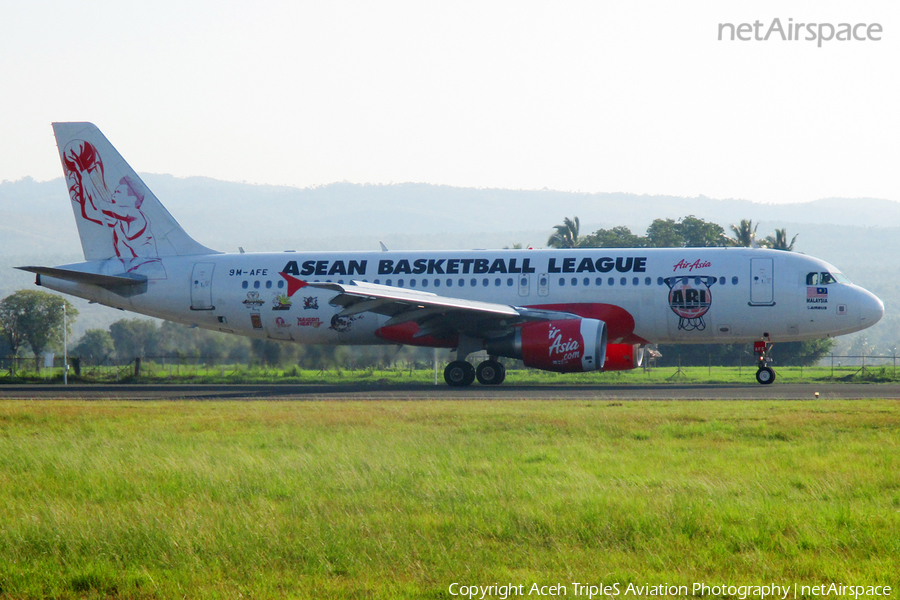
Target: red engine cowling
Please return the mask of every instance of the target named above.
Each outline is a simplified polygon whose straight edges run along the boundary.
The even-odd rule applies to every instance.
[[[496,340],[490,340],[484,345],[489,353],[523,360],[526,366],[555,372],[577,372],[598,370],[603,367],[607,345],[607,332],[605,322],[593,319],[565,319],[552,321],[527,323],[523,325],[512,335]]]
[[[644,348],[638,344],[608,344],[606,350],[606,359],[602,370],[607,371],[630,370],[641,367],[644,353]]]

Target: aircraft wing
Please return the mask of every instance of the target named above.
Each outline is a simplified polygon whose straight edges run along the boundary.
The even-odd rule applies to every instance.
[[[307,282],[310,287],[330,290],[339,293],[331,300],[331,304],[344,307],[339,316],[349,316],[365,312],[370,312],[391,317],[384,327],[414,322],[420,327],[415,337],[428,335],[438,337],[459,333],[475,337],[494,337],[507,333],[516,324],[526,321],[578,318],[570,313],[531,309],[502,304],[456,298],[418,290],[354,281],[349,284]]]

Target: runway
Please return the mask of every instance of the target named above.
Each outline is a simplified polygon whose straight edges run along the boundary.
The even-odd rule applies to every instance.
[[[732,400],[813,400],[817,391],[820,399],[900,399],[900,384],[833,384],[803,383],[805,384],[743,385],[712,384],[708,385],[656,385],[638,386],[514,385],[494,387],[472,385],[467,388],[450,388],[444,385],[309,385],[287,384],[255,385],[77,385],[0,385],[0,399],[39,400],[68,399],[101,400],[241,400],[315,401],[320,400],[342,401],[391,400],[417,401],[426,400]]]

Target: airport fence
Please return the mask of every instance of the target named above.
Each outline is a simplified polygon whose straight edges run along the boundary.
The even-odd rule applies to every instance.
[[[220,359],[180,356],[139,357],[129,360],[107,359],[98,364],[92,364],[78,357],[69,356],[68,380],[74,381],[106,383],[186,381],[220,383],[272,382],[290,380],[309,380],[326,381],[345,378],[349,379],[382,378],[386,381],[442,380],[444,361],[440,359],[435,363],[406,361],[376,366],[347,364],[307,369],[301,365],[275,367],[262,364],[230,363]],[[898,355],[835,355],[827,355],[818,365],[805,367],[773,365],[781,381],[827,380],[840,381],[844,380],[887,381],[897,380]],[[688,367],[656,366],[649,361],[642,369],[612,373],[598,379],[596,374],[546,375],[546,382],[603,383],[605,377],[617,383],[637,383],[674,381],[683,378],[698,382],[744,381],[756,371],[755,362],[725,367],[713,365]],[[0,383],[50,382],[63,380],[63,359],[60,355],[37,359],[33,357],[0,357]],[[508,370],[518,372],[517,379],[524,382],[544,382],[539,371],[522,368],[520,360],[507,365]]]

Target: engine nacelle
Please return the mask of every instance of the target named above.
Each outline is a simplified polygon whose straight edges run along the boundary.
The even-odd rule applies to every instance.
[[[610,371],[629,370],[639,368],[642,364],[644,353],[644,348],[638,344],[608,344],[606,350],[606,359],[603,368],[604,371]]]
[[[515,333],[503,338],[486,341],[485,348],[489,354],[521,359],[526,366],[556,372],[578,372],[598,370],[602,368],[605,360],[607,344],[607,332],[605,323],[599,320],[574,318],[551,321],[526,323],[517,329]]]

